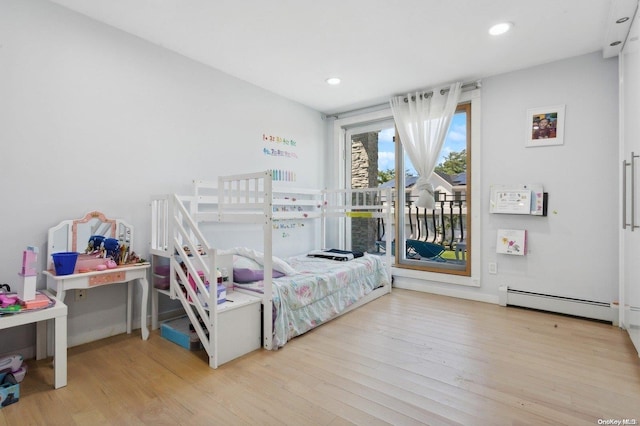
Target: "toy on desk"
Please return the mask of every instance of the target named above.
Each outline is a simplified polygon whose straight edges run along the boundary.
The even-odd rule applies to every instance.
[[[34,299],[26,301],[22,300],[20,304],[24,310],[32,310],[50,307],[54,305],[54,301],[45,294],[41,292],[37,292],[36,296]]]
[[[54,300],[44,293],[37,291],[35,297],[30,300],[23,300],[15,293],[6,293],[0,292],[0,315],[7,314],[12,314],[51,307],[55,304]]]
[[[85,253],[88,254],[93,253],[97,251],[101,251],[102,247],[105,237],[101,235],[93,235],[89,238],[87,248],[85,249]]]
[[[129,243],[113,238],[109,238],[99,235],[92,235],[89,239],[85,254],[90,255],[94,255],[101,258],[109,259],[110,262],[105,263],[107,267],[111,269],[119,265],[136,262],[130,262]],[[135,255],[132,251],[131,255]],[[97,270],[105,270],[101,268]]]
[[[15,293],[6,293],[0,292],[0,314],[7,313],[14,313],[19,312],[21,308],[20,303],[18,297]],[[9,292],[10,290],[9,284],[3,284],[2,287],[6,287]],[[1,369],[1,363],[0,365],[0,371]]]
[[[39,251],[38,247],[28,246],[26,250],[23,253],[23,259],[22,264],[21,275],[26,276],[37,276],[37,269],[36,271],[37,264],[37,256]]]
[[[21,272],[18,274],[21,278],[17,286],[17,291],[18,295],[21,300],[31,300],[35,298],[36,283],[37,275],[37,268],[38,247],[28,246],[27,248],[23,253]]]
[[[0,291],[0,307],[5,308],[10,305],[14,305],[14,304],[18,303],[18,297],[15,293],[11,293],[11,287],[9,287],[9,284],[2,284],[1,288],[5,288],[7,291],[7,293],[2,293],[4,292]],[[12,294],[7,294],[10,293]]]
[[[14,305],[19,303],[17,294],[10,294],[0,293],[0,307],[5,308],[9,306]]]
[[[17,304],[13,305],[10,305],[6,307],[0,307],[0,315],[5,314],[12,314],[20,312],[22,309],[21,305]]]
[[[105,238],[103,245],[104,245],[105,255],[106,258],[110,258],[117,263],[119,263],[120,257],[120,250],[119,241],[114,238]]]

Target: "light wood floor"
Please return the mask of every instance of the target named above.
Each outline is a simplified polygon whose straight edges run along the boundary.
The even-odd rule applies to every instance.
[[[30,370],[22,384],[20,401],[0,410],[0,425],[68,425],[127,424],[250,425],[282,424],[299,425],[389,424],[532,425],[597,425],[599,420],[640,419],[640,361],[625,332],[614,326],[574,318],[394,289],[393,293],[295,339],[277,352],[259,350],[213,370],[208,368],[203,352],[190,352],[153,333],[148,341],[141,341],[139,332],[111,338],[69,349],[68,356],[68,386],[54,391],[51,361],[29,361]]]

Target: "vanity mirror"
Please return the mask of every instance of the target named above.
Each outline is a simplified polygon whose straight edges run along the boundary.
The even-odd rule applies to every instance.
[[[133,226],[119,219],[109,219],[102,212],[93,211],[88,213],[83,218],[63,221],[56,226],[49,229],[48,238],[48,261],[51,262],[51,254],[62,252],[71,252],[88,253],[99,249],[99,243],[103,243],[104,248],[109,251],[107,255],[115,260],[117,264],[124,264],[128,262],[133,240]],[[48,269],[52,269],[52,265],[48,264]],[[109,242],[113,243],[110,248]],[[90,242],[95,244],[90,246]]]

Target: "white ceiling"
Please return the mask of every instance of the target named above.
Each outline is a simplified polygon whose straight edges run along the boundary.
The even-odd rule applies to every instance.
[[[616,33],[608,23],[614,17],[611,11],[619,2],[636,4],[637,0],[417,0],[93,0],[50,0],[87,16],[147,40],[241,79],[325,113],[333,113],[383,103],[391,96],[459,80],[466,82],[497,74],[601,50]],[[515,25],[510,32],[500,37],[490,36],[487,31],[490,25],[508,20]],[[324,79],[336,75],[343,80],[339,86],[328,86]]]

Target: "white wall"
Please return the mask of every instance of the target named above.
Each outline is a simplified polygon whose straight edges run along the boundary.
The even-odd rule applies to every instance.
[[[604,302],[617,301],[617,271],[618,181],[619,167],[617,159],[618,117],[617,58],[603,60],[600,52],[591,54],[484,79],[482,91],[482,148],[480,153],[482,164],[482,290],[494,295],[501,284],[524,290]],[[540,217],[488,214],[490,184],[517,184],[521,183],[542,183],[549,194],[549,216]],[[566,105],[564,146],[525,148],[525,113],[527,109],[560,104]],[[529,253],[524,257],[495,254],[497,229],[527,229]],[[498,275],[491,275],[485,270],[488,262],[498,262]]]
[[[192,179],[214,179],[219,175],[285,168],[296,172],[295,187],[321,187],[324,179],[324,126],[319,113],[156,46],[42,0],[3,0],[0,4],[0,194],[3,208],[0,218],[0,283],[16,283],[23,249],[30,244],[41,248],[40,269],[45,267],[46,231],[63,219],[77,218],[92,210],[102,210],[107,216],[124,218],[135,226],[134,250],[147,257],[149,242],[149,200],[151,194],[188,191]],[[124,329],[124,285],[90,290],[86,302],[73,303],[73,292],[68,296],[70,341],[83,341],[85,336],[116,334]],[[0,353],[32,345],[33,327],[0,332]],[[297,159],[264,155],[263,148],[275,147],[297,154]],[[295,147],[263,140],[263,133],[296,141]],[[46,287],[42,276],[38,277],[38,288]]]

